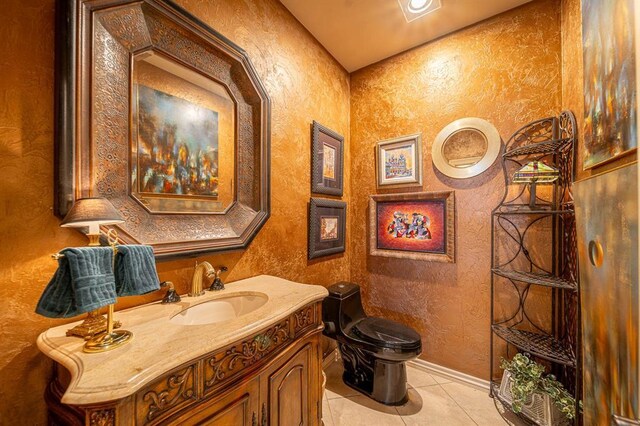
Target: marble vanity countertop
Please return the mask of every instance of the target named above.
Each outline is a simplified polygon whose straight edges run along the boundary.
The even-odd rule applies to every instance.
[[[309,303],[321,300],[329,294],[323,286],[301,284],[272,276],[263,275],[225,284],[226,290],[215,292],[207,292],[201,297],[182,297],[181,302],[163,305],[158,302],[116,312],[115,319],[122,322],[122,328],[133,333],[132,342],[110,351],[96,354],[83,353],[84,340],[74,337],[66,337],[66,331],[81,321],[48,329],[38,337],[37,344],[40,350],[49,357],[64,366],[71,373],[71,383],[62,398],[63,403],[78,405],[92,404],[124,398],[132,394],[153,380],[176,367],[245,337],[285,318]],[[252,293],[265,293],[269,300],[258,309],[237,318],[213,324],[197,325],[179,325],[169,322],[170,318],[187,308],[211,300]]]

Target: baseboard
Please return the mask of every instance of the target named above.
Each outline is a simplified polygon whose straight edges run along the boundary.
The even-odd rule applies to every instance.
[[[481,390],[489,391],[490,387],[489,381],[485,380],[436,364],[421,359],[417,359],[408,362],[407,365],[426,371],[451,380],[469,385]]]
[[[327,355],[323,360],[323,362],[322,366],[323,370],[326,370],[332,363],[337,361],[339,357],[338,349],[336,347],[333,351],[328,354]]]

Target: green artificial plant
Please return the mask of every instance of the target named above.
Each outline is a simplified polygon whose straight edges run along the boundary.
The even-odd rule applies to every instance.
[[[512,401],[512,408],[515,413],[520,413],[523,405],[531,395],[535,392],[543,393],[548,395],[562,413],[569,419],[575,419],[575,400],[564,387],[552,374],[544,375],[545,367],[530,359],[527,354],[517,353],[510,362],[502,358],[500,368],[507,370],[510,374],[512,383],[511,387]]]

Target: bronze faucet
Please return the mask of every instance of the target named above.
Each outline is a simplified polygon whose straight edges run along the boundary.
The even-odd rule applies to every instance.
[[[192,280],[192,284],[191,291],[187,296],[194,297],[200,296],[205,293],[203,289],[203,272],[208,280],[214,279],[216,276],[216,271],[208,261],[204,261],[201,263],[196,262],[194,273]]]

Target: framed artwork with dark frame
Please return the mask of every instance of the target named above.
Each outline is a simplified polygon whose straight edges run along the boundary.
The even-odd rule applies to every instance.
[[[316,193],[340,196],[343,195],[343,155],[344,137],[333,131],[313,120],[312,131],[312,174],[311,178],[312,192]]]
[[[397,187],[418,186],[422,186],[422,148],[421,135],[419,133],[381,141],[376,144],[376,168],[377,184],[378,188],[383,187]]]
[[[346,212],[347,203],[341,201],[316,198],[311,198],[309,209],[308,250],[308,259],[312,259],[333,254],[340,253],[345,251]]]
[[[455,203],[453,190],[443,192],[430,192],[377,195],[370,196],[369,208],[370,222],[369,236],[370,246],[369,255],[418,260],[455,263]]]

